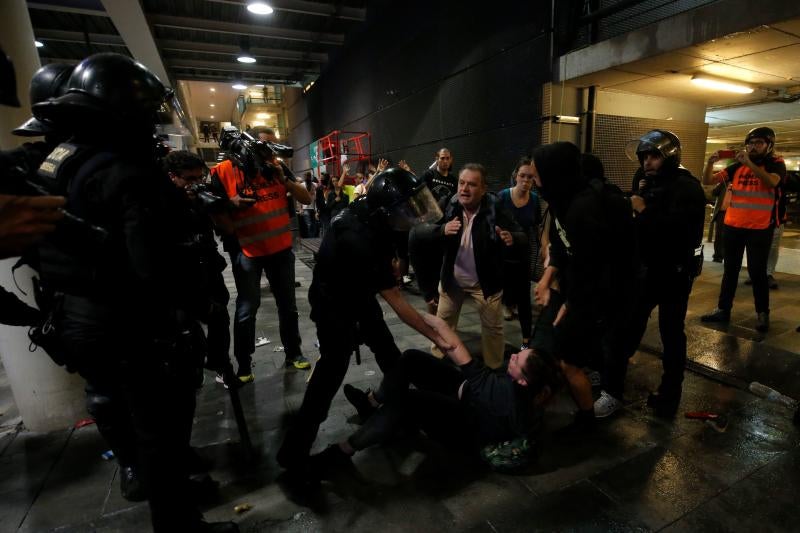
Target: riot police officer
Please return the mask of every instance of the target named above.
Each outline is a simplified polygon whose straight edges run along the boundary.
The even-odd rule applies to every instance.
[[[179,199],[183,193],[172,186],[155,158],[153,136],[158,114],[172,94],[148,69],[124,55],[105,53],[91,56],[76,66],[64,95],[32,106],[39,120],[50,120],[73,134],[69,141],[56,147],[38,170],[44,185],[68,195],[67,209],[104,232],[87,232],[86,227],[65,224],[40,250],[40,273],[43,281],[56,296],[52,316],[67,364],[87,379],[88,406],[100,429],[123,465],[133,467],[142,480],[150,505],[154,531],[238,531],[234,523],[205,523],[190,496],[185,455],[192,421],[185,416],[193,408],[194,394],[189,354],[183,347],[192,288],[184,279],[189,267],[181,265],[175,219],[181,216]]]
[[[356,200],[334,219],[320,246],[309,292],[312,319],[316,325],[321,357],[312,374],[297,418],[291,426],[277,457],[279,464],[290,470],[302,472],[320,424],[326,419],[330,404],[344,378],[352,353],[360,340],[372,350],[379,366],[385,373],[401,355],[383,318],[380,306],[375,297],[378,292],[405,323],[431,340],[444,351],[452,349],[404,298],[398,287],[398,272],[392,267],[397,255],[391,237],[394,231],[408,231],[414,224],[439,220],[442,214],[425,183],[411,173],[399,168],[390,168],[377,175],[365,196]],[[358,284],[345,283],[354,272],[364,273]]]
[[[705,195],[698,179],[681,165],[681,142],[674,133],[664,130],[652,130],[629,144],[626,151],[630,158],[638,161],[645,176],[631,197],[631,203],[634,211],[643,277],[639,282],[629,334],[623,344],[623,352],[610,354],[603,375],[603,390],[600,397],[595,403],[595,416],[607,417],[621,407],[627,363],[638,347],[653,309],[659,307],[659,329],[664,349],[662,359],[664,371],[658,392],[650,395],[648,402],[658,416],[670,418],[675,415],[680,401],[687,348],[684,322],[693,281],[703,261],[699,248],[701,242],[705,215]]]

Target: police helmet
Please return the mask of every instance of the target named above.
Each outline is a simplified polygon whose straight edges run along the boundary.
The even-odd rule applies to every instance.
[[[31,80],[29,92],[31,105],[63,95],[73,69],[72,65],[57,63],[52,63],[41,68],[34,74]],[[57,130],[51,122],[33,117],[15,129],[12,133],[19,136],[40,136],[53,133]]]
[[[159,79],[143,65],[129,57],[114,53],[101,53],[90,56],[79,63],[75,68],[67,83],[67,89],[62,96],[32,105],[34,114],[38,118],[58,122],[67,121],[75,125],[75,121],[86,121],[92,124],[102,123],[155,124],[158,119],[157,114],[167,100],[173,96],[172,90],[165,87]]]
[[[20,103],[17,96],[16,77],[13,64],[0,47],[0,104],[12,107],[20,107]]]
[[[427,222],[434,222],[442,218],[442,213],[433,195],[428,188],[425,182],[406,170],[396,167],[391,167],[376,175],[367,191],[366,200],[371,214],[381,214],[395,231],[407,231],[417,224]]]
[[[757,138],[762,139],[768,143],[767,155],[773,151],[776,136],[774,130],[766,126],[762,126],[751,129],[746,136],[745,141],[746,146],[752,139]]]
[[[664,164],[665,168],[677,168],[681,161],[681,146],[679,138],[673,133],[667,130],[656,129],[648,132],[642,136],[637,140],[633,140],[627,143],[626,148],[626,154],[630,160],[637,161],[642,164],[644,157],[647,153],[656,153],[664,158]]]

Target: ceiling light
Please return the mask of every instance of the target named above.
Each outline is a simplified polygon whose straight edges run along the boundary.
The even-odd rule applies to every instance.
[[[262,1],[250,1],[247,6],[247,10],[254,14],[261,15],[268,15],[274,12],[273,8],[266,3]]]
[[[268,113],[257,113],[256,116],[256,118],[261,119],[269,119],[270,117]]]
[[[40,48],[44,47],[44,44],[40,41],[36,40],[34,41],[36,48]]]
[[[243,83],[236,83],[232,85],[232,88],[238,90],[243,90],[247,89],[247,85],[241,84]]]
[[[215,105],[216,104],[212,103],[208,105],[211,107],[215,107]]]
[[[237,61],[241,62],[242,63],[251,64],[256,62],[256,58],[255,58],[245,51],[242,51],[240,55],[237,57]]]
[[[701,87],[712,90],[716,90],[730,92],[740,94],[749,94],[754,92],[754,88],[748,86],[740,82],[713,77],[705,74],[696,74],[692,77],[691,82]]]
[[[216,90],[215,88],[211,87],[210,90],[211,92],[215,92]]]
[[[210,118],[213,119],[215,118],[214,115],[211,115]]]
[[[250,124],[253,126],[265,126],[265,122],[261,121],[254,121]]]

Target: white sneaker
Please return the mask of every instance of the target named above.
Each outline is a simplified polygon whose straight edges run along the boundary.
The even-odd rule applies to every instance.
[[[623,404],[618,400],[603,390],[599,398],[594,402],[594,413],[596,418],[604,418],[608,417],[621,408]]]

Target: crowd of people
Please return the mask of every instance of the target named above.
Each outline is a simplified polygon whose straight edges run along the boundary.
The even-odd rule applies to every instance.
[[[402,160],[394,166],[383,159],[355,174],[352,200],[342,189],[351,169],[344,164],[340,175],[296,178],[283,160],[292,154],[267,128],[254,133],[222,130],[219,143],[229,157],[210,171],[199,156],[185,151],[166,152],[153,135],[171,91],[141,64],[119,54],[96,54],[76,65],[44,66],[31,81],[33,117],[14,132],[45,138],[2,155],[2,172],[18,180],[21,189],[1,198],[0,251],[4,257],[20,254],[38,272],[40,311],[16,307],[1,318],[31,325],[32,337],[55,361],[86,379],[87,407],[119,462],[122,495],[133,501],[149,500],[154,531],[238,531],[235,523],[205,523],[196,505],[208,486],[207,467],[189,445],[196,392],[204,368],[217,373],[217,380],[233,391],[255,380],[252,367],[262,274],[267,276],[275,302],[286,369],[310,370],[299,331],[291,218],[298,216],[303,237],[322,236],[308,297],[321,356],[277,455],[278,463],[302,483],[312,482],[357,452],[411,429],[479,455],[501,471],[529,462],[548,401],[564,387],[579,408],[572,423],[558,432],[563,437],[583,436],[623,406],[627,368],[656,305],[664,350],[661,383],[647,400],[656,417],[673,418],[679,409],[687,350],[684,323],[693,281],[700,274],[706,199],[699,180],[681,165],[681,142],[673,132],[657,129],[645,133],[625,150],[640,165],[630,193],[606,182],[601,161],[568,142],[549,143],[518,159],[506,188],[492,194],[485,166],[468,161],[456,173],[452,151],[441,147],[432,166],[418,175]],[[779,208],[786,166],[774,152],[775,133],[767,127],[752,129],[731,165],[716,174],[728,196],[722,229],[725,268],[718,308],[701,319],[706,322],[728,322],[743,254],[747,251],[759,330],[769,329],[768,255],[783,215]],[[383,377],[375,391],[343,386],[362,423],[356,433],[310,457],[317,434],[344,379],[351,355],[363,343],[373,352]],[[400,351],[385,321],[378,294],[405,324],[431,341],[428,349]],[[463,305],[476,305],[481,327],[480,353],[471,354],[456,332]],[[411,264],[428,313],[409,304],[400,286]],[[233,321],[228,312],[229,293],[221,276],[228,263],[216,249],[219,237],[228,256],[237,290]],[[512,350],[503,323],[518,318],[522,335]],[[599,373],[601,390],[595,401],[587,369]],[[704,175],[710,181],[718,153],[709,158]],[[359,283],[342,284],[356,271]],[[118,135],[102,135],[110,126]]]

